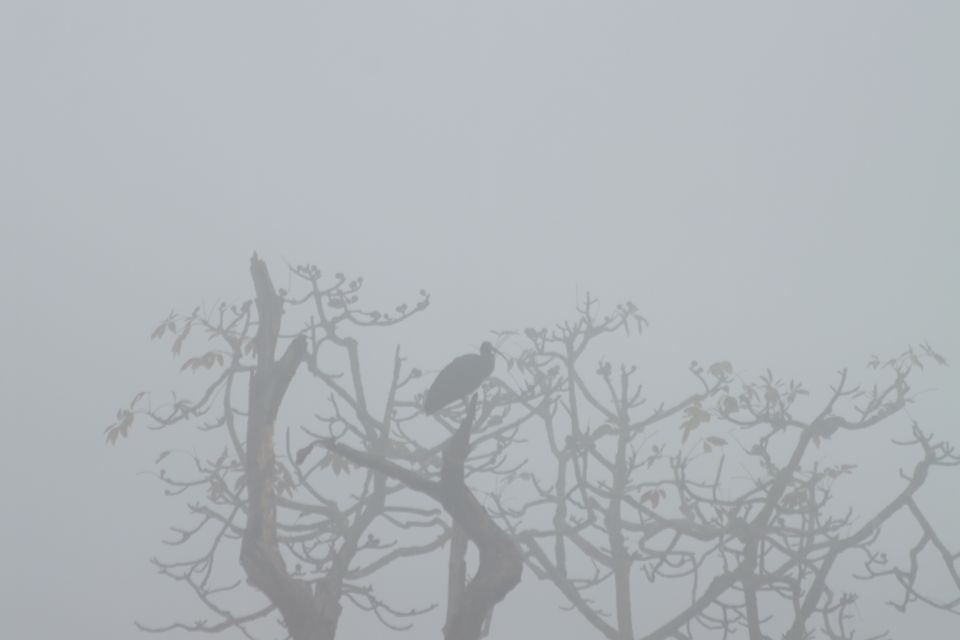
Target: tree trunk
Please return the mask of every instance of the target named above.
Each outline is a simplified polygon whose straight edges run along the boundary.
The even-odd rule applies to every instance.
[[[273,287],[265,264],[255,254],[251,261],[251,271],[255,289],[259,324],[254,343],[258,362],[250,380],[245,472],[249,503],[246,529],[242,541],[240,560],[250,584],[261,590],[280,612],[293,640],[333,640],[341,610],[339,593],[320,590],[315,594],[310,585],[289,575],[281,555],[276,534],[277,509],[274,485],[275,454],[274,443],[275,420],[282,400],[291,380],[306,352],[306,339],[300,335],[290,343],[278,361],[275,355],[283,311],[282,300]]]
[[[323,442],[324,446],[356,464],[379,471],[438,501],[479,550],[479,566],[476,574],[462,591],[452,586],[449,592],[460,591],[459,597],[450,602],[444,632],[444,640],[478,640],[483,636],[485,622],[492,614],[494,608],[520,582],[523,565],[522,553],[516,542],[496,524],[464,482],[464,467],[469,448],[469,436],[475,417],[476,399],[475,395],[469,405],[466,417],[458,430],[444,448],[440,482],[431,481],[382,457],[353,449],[330,440]]]
[[[461,602],[466,585],[466,555],[469,540],[464,529],[454,522],[452,529],[448,575],[448,590],[446,620],[446,625],[450,625],[455,603]]]

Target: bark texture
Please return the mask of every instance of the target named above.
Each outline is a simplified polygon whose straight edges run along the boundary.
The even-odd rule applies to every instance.
[[[255,289],[259,325],[255,340],[257,363],[250,380],[245,469],[249,502],[247,524],[241,546],[241,562],[250,584],[261,590],[278,609],[293,640],[332,640],[335,636],[340,612],[339,593],[329,593],[324,589],[315,590],[308,584],[291,576],[286,569],[277,540],[277,499],[274,486],[275,453],[274,444],[275,419],[288,386],[306,352],[306,340],[302,335],[290,342],[281,357],[275,358],[284,302],[275,290],[264,262],[254,255],[251,261],[251,273]]]

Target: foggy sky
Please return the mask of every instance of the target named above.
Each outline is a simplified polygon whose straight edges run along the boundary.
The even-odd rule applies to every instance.
[[[110,640],[140,637],[131,622],[198,618],[192,599],[149,567],[168,525],[185,522],[183,508],[145,474],[161,446],[157,435],[136,429],[114,449],[104,446],[102,430],[139,389],[192,388],[165,346],[149,342],[149,332],[169,310],[250,296],[248,257],[258,250],[280,285],[286,263],[310,262],[367,279],[368,298],[389,306],[430,290],[432,307],[402,334],[386,334],[369,355],[388,361],[395,341],[430,369],[488,339],[490,330],[544,325],[570,317],[576,298],[589,290],[608,304],[631,298],[651,322],[635,358],[654,389],[668,390],[690,361],[727,359],[749,375],[769,367],[822,393],[842,365],[860,374],[870,354],[892,355],[911,343],[929,341],[955,363],[960,357],[957,245],[960,240],[960,5],[954,2],[708,3],[629,2],[80,2],[8,0],[0,5],[0,258],[6,292],[0,324],[8,362],[0,371],[7,436],[2,474],[4,576],[0,580],[3,636],[28,638],[93,637]],[[520,638],[541,625],[559,640],[584,637],[585,623],[557,609],[559,593],[529,577],[496,611],[494,638]],[[955,434],[960,373],[956,367],[920,377],[925,394],[911,411],[927,430]],[[386,637],[368,617],[347,609],[341,638]],[[938,488],[952,510],[939,515],[960,546],[955,492]],[[956,620],[930,615],[924,637],[949,638]],[[440,637],[436,615],[404,638]],[[423,598],[442,601],[443,585]]]

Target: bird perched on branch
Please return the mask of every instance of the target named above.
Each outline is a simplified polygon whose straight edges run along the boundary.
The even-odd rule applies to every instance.
[[[457,357],[440,371],[435,380],[427,392],[424,405],[424,412],[429,415],[454,402],[467,396],[480,387],[484,380],[493,373],[495,362],[495,354],[500,352],[489,342],[485,341],[481,344],[480,354],[468,354]]]

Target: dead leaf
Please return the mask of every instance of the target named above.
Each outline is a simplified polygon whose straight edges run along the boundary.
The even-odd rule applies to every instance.
[[[727,361],[721,361],[713,364],[708,367],[708,371],[711,375],[719,380],[727,379],[733,372],[733,367],[731,363]]]

